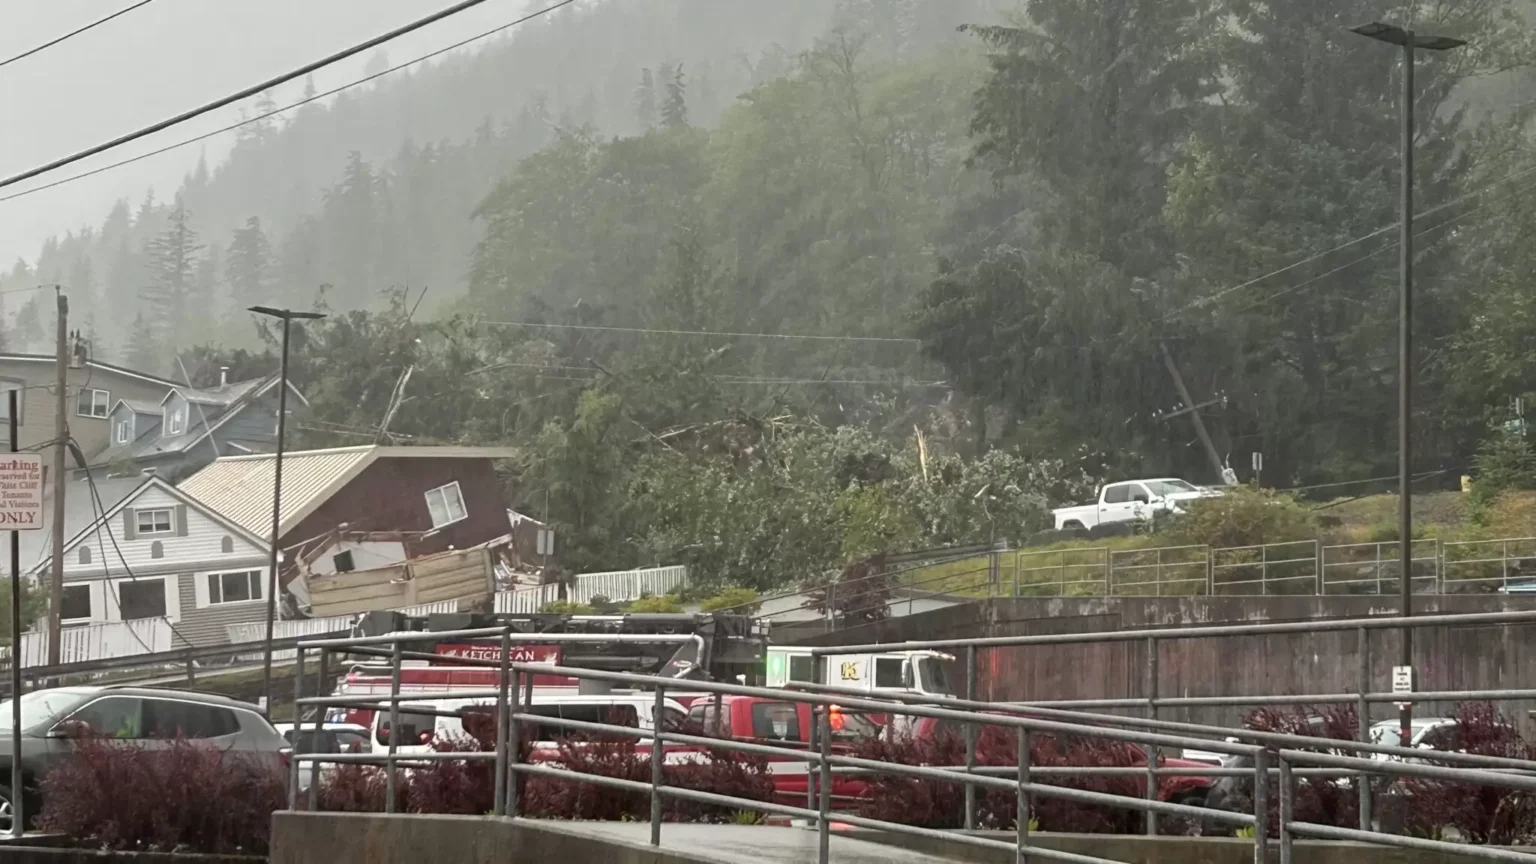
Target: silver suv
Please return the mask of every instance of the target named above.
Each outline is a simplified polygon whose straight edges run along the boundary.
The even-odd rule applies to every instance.
[[[130,687],[81,686],[39,690],[21,696],[21,758],[25,792],[25,816],[29,824],[41,808],[39,782],[55,765],[76,755],[75,739],[95,734],[147,749],[169,749],[177,737],[246,756],[281,773],[288,760],[289,745],[256,706],[222,696],[178,690]],[[0,701],[0,831],[10,831],[13,817],[13,790],[9,789],[12,761],[12,703]]]

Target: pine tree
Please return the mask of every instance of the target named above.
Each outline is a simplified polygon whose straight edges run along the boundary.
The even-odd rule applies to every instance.
[[[236,230],[228,247],[225,274],[235,303],[241,308],[266,300],[270,290],[273,272],[273,257],[269,241],[258,217],[252,216],[247,219],[244,226]]]
[[[190,215],[178,198],[177,207],[170,213],[168,227],[147,244],[146,255],[151,280],[140,292],[140,311],[154,346],[167,351],[177,341],[192,338],[187,328],[197,278],[198,253],[203,247],[197,243],[197,235],[190,223]]]
[[[686,101],[686,87],[682,65],[675,66],[665,65],[661,66],[661,75],[666,91],[664,101],[661,108],[661,122],[664,127],[670,129],[684,128],[688,126],[688,113]]]
[[[137,371],[155,374],[162,372],[164,356],[161,345],[142,311],[136,315],[126,343],[124,361],[128,367]]]
[[[641,76],[641,81],[635,92],[635,105],[636,117],[639,127],[642,131],[654,128],[656,121],[656,98],[654,77],[650,68],[643,68]]]

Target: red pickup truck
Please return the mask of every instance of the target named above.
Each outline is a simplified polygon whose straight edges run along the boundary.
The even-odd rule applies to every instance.
[[[717,716],[713,697],[703,696],[694,699],[689,706],[689,725],[705,734],[804,751],[809,745],[812,721],[810,705],[761,697],[723,696],[720,700],[720,711]],[[779,802],[804,807],[807,793],[807,761],[787,756],[782,759],[770,758],[768,767],[774,778],[775,796]],[[831,718],[832,736],[831,750],[834,754],[847,755],[852,752],[852,742],[862,737],[878,735],[879,728],[863,715],[841,712],[834,708]],[[832,797],[834,805],[846,806],[865,795],[868,786],[861,780],[833,774]]]

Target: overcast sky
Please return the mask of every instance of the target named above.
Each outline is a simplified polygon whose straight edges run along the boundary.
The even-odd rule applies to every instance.
[[[146,6],[31,57],[0,69],[0,175],[9,176],[144,126],[297,67],[453,4],[450,0],[157,0]],[[45,237],[87,225],[99,225],[115,198],[128,197],[136,203],[151,186],[163,200],[205,152],[211,167],[223,158],[234,138],[232,132],[174,152],[0,204],[0,267],[20,256],[31,260]],[[0,59],[7,58],[131,4],[134,0],[0,0]],[[398,63],[512,20],[531,4],[526,0],[492,0],[387,45],[390,62]],[[138,154],[236,122],[240,110],[233,106],[1,192],[0,196]],[[316,86],[322,91],[362,76],[369,53],[315,73]],[[302,97],[302,81],[278,90],[279,105]]]

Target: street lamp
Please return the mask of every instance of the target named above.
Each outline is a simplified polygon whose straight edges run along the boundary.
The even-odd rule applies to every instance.
[[[269,713],[272,705],[271,680],[278,583],[282,465],[284,450],[286,419],[286,398],[288,386],[288,366],[291,323],[294,319],[307,320],[326,318],[322,313],[297,311],[254,305],[248,311],[283,320],[276,450],[274,468],[274,484],[267,606],[266,636],[264,650],[262,695]],[[299,709],[295,706],[295,721]],[[303,674],[301,669],[295,674]]]
[[[1451,37],[1420,34],[1408,29],[1378,21],[1352,28],[1356,34],[1403,47],[1400,165],[1401,194],[1399,208],[1400,230],[1399,343],[1399,543],[1400,615],[1406,618],[1412,615],[1411,420],[1411,399],[1413,378],[1412,351],[1413,184],[1414,96],[1415,49],[1441,51],[1464,46],[1466,41]],[[1401,635],[1400,666],[1408,667],[1410,686],[1412,679],[1412,629],[1404,625]],[[1400,745],[1411,745],[1412,704],[1404,701],[1401,710]],[[1368,718],[1361,717],[1362,730],[1368,725]]]

